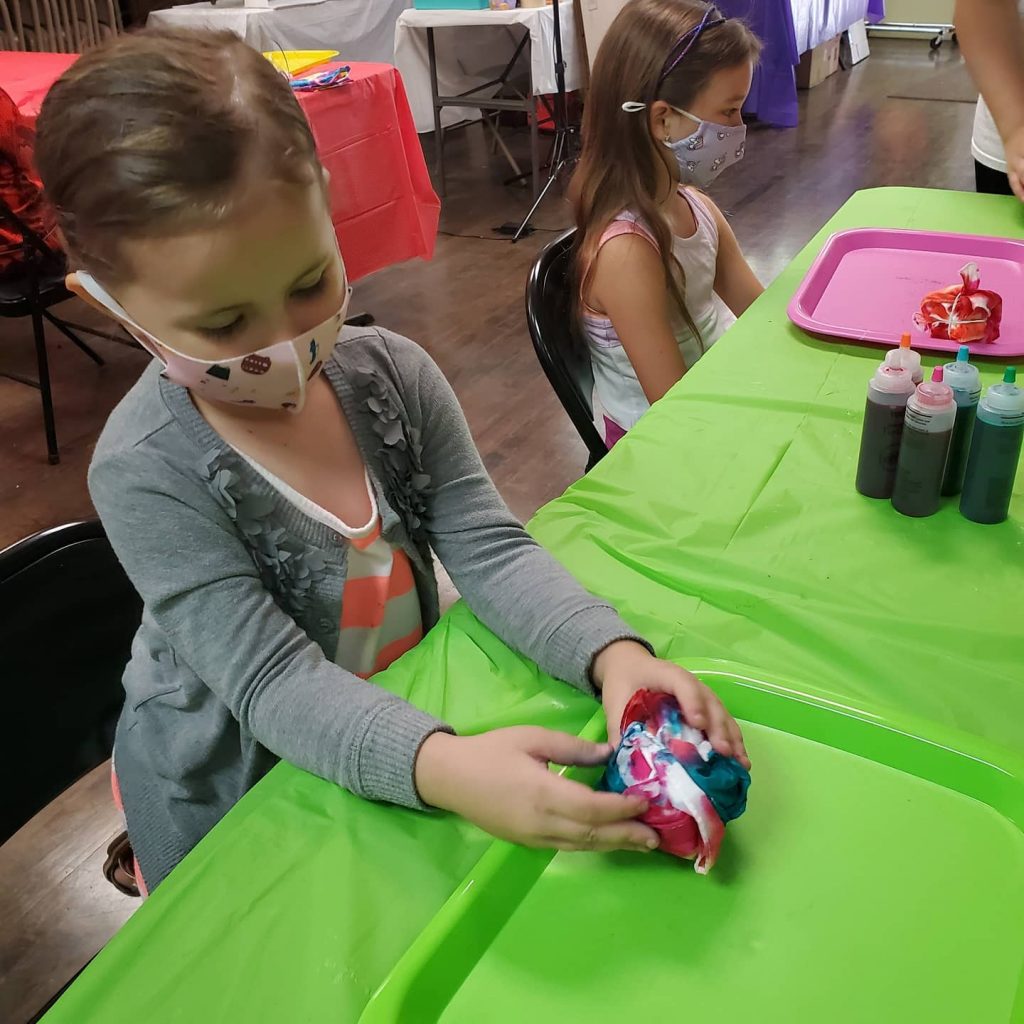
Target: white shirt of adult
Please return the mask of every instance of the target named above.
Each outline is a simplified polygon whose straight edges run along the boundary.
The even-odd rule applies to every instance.
[[[993,118],[983,98],[979,96],[975,116],[972,140],[972,155],[976,161],[989,168],[1003,173],[1007,173],[1007,168],[1002,140]],[[1017,8],[1024,19],[1024,0],[1019,0]]]

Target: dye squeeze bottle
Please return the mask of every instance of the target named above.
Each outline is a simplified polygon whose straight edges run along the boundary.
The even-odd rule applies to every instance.
[[[1006,519],[1024,434],[1024,390],[1015,383],[1015,367],[1007,367],[1002,382],[988,388],[978,407],[976,421],[970,447],[960,504],[960,512],[971,521],[987,524],[997,523]]]
[[[911,348],[911,335],[903,332],[899,347],[889,350],[884,357],[884,365],[907,369],[910,374],[915,385],[923,382],[923,371],[920,354]]]
[[[867,497],[886,498],[891,497],[903,429],[907,402],[915,388],[908,370],[882,364],[876,371],[868,387],[856,480],[856,489]]]
[[[941,493],[946,496],[958,494],[961,490],[971,438],[973,432],[977,407],[981,392],[980,376],[977,368],[969,362],[970,351],[968,345],[960,345],[955,362],[946,363],[943,368],[943,382],[951,388],[957,408],[949,454]]]
[[[943,478],[948,455],[956,411],[952,390],[942,382],[943,372],[942,367],[935,367],[931,382],[921,383],[908,401],[892,496],[893,507],[902,514],[915,517],[929,516],[938,509]]]

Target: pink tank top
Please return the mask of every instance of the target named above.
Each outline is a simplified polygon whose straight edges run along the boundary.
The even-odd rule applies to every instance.
[[[678,193],[688,202],[696,222],[696,231],[687,238],[673,236],[673,253],[684,270],[687,308],[700,333],[699,339],[679,317],[673,317],[673,329],[687,368],[691,367],[736,319],[714,292],[719,238],[714,216],[698,195],[681,187]],[[582,325],[590,352],[595,381],[593,399],[596,426],[610,448],[644,414],[649,404],[611,320],[587,306],[581,294],[583,308]],[[636,214],[627,210],[619,214],[602,233],[597,251],[611,239],[624,234],[636,234],[656,246],[653,234]],[[590,269],[586,267],[582,279],[584,286]]]

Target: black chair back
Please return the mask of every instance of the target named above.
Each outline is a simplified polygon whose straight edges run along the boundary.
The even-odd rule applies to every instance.
[[[593,386],[593,373],[586,346],[579,333],[573,299],[572,253],[575,229],[570,229],[556,238],[540,252],[531,269],[526,289],[526,308],[529,331],[542,369],[589,452],[588,471],[607,453],[607,448],[594,424],[591,397]]]
[[[42,237],[35,231],[0,197],[0,223],[8,226],[10,230],[18,235],[18,245],[21,251],[21,258],[10,272],[10,276],[21,277],[27,281],[25,289],[27,294],[38,290],[38,279],[40,275],[51,277],[58,275],[63,290],[63,275],[66,271],[66,260],[64,254],[48,247]],[[66,293],[64,297],[70,297],[70,293]]]
[[[124,698],[121,678],[141,616],[141,602],[115,556],[98,520],[74,523],[38,533],[0,551],[0,668],[4,705],[0,773],[8,782],[0,816],[0,843],[5,840],[68,786],[111,756],[115,726]]]

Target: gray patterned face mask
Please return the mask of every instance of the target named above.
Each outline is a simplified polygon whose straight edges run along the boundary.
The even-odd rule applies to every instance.
[[[740,161],[745,154],[746,126],[727,126],[705,121],[684,110],[671,107],[678,113],[697,123],[698,127],[692,134],[676,141],[663,140],[663,144],[674,153],[679,166],[680,178],[682,182],[704,187],[710,184],[723,169]]]

